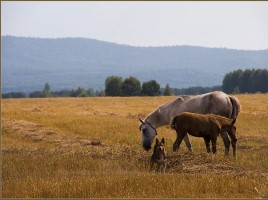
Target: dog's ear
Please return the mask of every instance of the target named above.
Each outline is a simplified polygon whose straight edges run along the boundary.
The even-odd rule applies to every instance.
[[[160,143],[159,142],[158,138],[156,138],[156,144]]]
[[[165,144],[165,141],[164,136],[161,141],[161,143]]]

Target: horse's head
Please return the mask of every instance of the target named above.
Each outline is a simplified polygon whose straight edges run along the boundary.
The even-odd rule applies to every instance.
[[[157,134],[156,130],[148,121],[139,119],[141,123],[140,127],[139,128],[142,134],[142,143],[143,147],[147,152],[150,148],[151,150],[151,146],[154,140],[154,138]]]

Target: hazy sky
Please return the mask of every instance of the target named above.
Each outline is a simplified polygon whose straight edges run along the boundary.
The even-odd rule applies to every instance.
[[[174,2],[89,2],[72,2],[68,1],[64,2],[5,2],[1,1],[1,34],[19,36],[52,38],[73,37],[80,37],[96,39],[123,44],[141,46],[193,45],[212,47],[222,47],[238,49],[268,49],[268,2]]]

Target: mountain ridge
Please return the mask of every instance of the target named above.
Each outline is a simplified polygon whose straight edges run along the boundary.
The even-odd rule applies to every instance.
[[[163,87],[168,83],[171,87],[181,88],[195,86],[212,86],[221,84],[225,74],[236,69],[257,68],[268,68],[268,50],[241,50],[222,48],[217,48],[183,45],[152,47],[139,47],[102,41],[94,39],[84,38],[35,38],[6,36],[2,36],[2,92],[18,92],[16,91],[29,92],[35,90],[39,90],[43,87],[45,82],[49,82],[52,90],[68,89],[80,87],[99,89],[103,89],[105,78],[112,75],[121,76],[125,78],[131,76],[135,76],[142,82],[154,79]]]
[[[178,45],[180,44],[168,45],[148,46],[144,45],[146,46],[133,45],[120,43],[108,41],[97,39],[82,37],[56,37],[52,38],[46,37],[40,37],[26,36],[28,37],[22,36],[4,35],[0,36],[3,38],[9,38],[7,37],[14,38],[34,39],[49,40],[59,40],[72,39],[85,40],[89,40],[104,43],[112,44],[120,46],[132,47],[135,48],[161,48],[180,47],[194,47],[198,48],[217,49],[233,50],[238,51],[268,51],[268,47],[267,49],[240,49],[224,47],[211,47],[196,45],[190,45],[184,44]]]

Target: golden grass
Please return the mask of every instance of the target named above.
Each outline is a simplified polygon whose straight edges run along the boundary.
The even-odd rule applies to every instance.
[[[193,144],[194,153],[190,154],[183,143],[179,153],[172,153],[172,145],[175,139],[175,132],[165,126],[158,129],[158,138],[165,137],[169,156],[168,161],[167,173],[161,175],[149,170],[149,159],[152,152],[145,152],[140,145],[141,137],[138,127],[138,117],[143,118],[156,108],[176,97],[131,97],[71,98],[39,99],[8,99],[2,100],[2,175],[3,197],[8,198],[90,198],[230,198],[251,198],[268,197],[268,94],[256,94],[252,95],[237,95],[242,105],[242,109],[237,121],[238,148],[236,160],[224,157],[224,148],[222,140],[218,138],[218,155],[214,158],[206,154],[205,146],[202,139],[190,137]],[[102,142],[90,143],[97,140]]]

